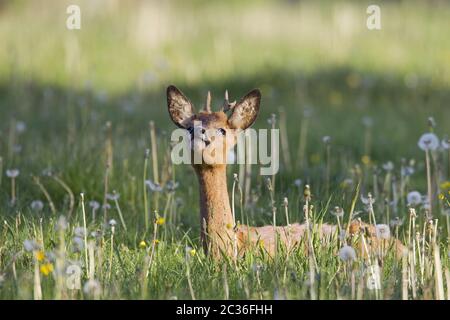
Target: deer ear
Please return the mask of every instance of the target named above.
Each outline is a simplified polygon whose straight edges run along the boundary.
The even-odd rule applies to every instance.
[[[171,84],[167,89],[167,96],[168,110],[171,118],[174,123],[178,126],[182,128],[186,128],[185,126],[187,121],[194,115],[194,109],[192,104],[181,91]]]
[[[256,119],[259,112],[260,103],[261,99],[261,94],[259,89],[254,89],[246,95],[236,104],[230,117],[228,121],[231,128],[245,130],[253,124]]]

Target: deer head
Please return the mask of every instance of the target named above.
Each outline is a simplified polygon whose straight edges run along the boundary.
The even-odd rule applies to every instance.
[[[192,152],[194,157],[193,164],[195,168],[226,165],[229,150],[236,144],[238,134],[252,125],[256,119],[259,111],[261,96],[260,92],[257,88],[251,91],[238,102],[229,102],[228,96],[228,92],[225,92],[225,98],[220,110],[216,112],[211,111],[211,96],[209,91],[204,108],[200,112],[196,113],[193,105],[185,95],[178,89],[174,86],[168,86],[167,91],[168,111],[173,122],[179,127],[185,129],[189,132]],[[229,111],[230,115],[226,115]]]

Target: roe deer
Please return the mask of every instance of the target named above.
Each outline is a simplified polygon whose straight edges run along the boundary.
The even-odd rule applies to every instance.
[[[221,110],[216,112],[211,111],[211,96],[209,91],[204,109],[196,113],[193,105],[183,93],[174,86],[168,86],[167,91],[167,100],[170,117],[177,126],[188,131],[191,143],[191,162],[199,181],[200,191],[200,207],[201,239],[204,249],[215,258],[220,258],[223,253],[229,256],[236,255],[242,255],[250,248],[260,247],[261,242],[266,251],[271,255],[275,254],[277,238],[289,251],[300,243],[306,232],[306,224],[292,224],[288,226],[273,226],[253,227],[242,225],[236,226],[233,217],[227,188],[226,161],[228,152],[236,143],[237,134],[251,126],[257,118],[261,99],[261,92],[257,89],[252,90],[239,101],[230,103],[226,91],[224,104]],[[350,237],[357,234],[364,228],[368,237],[368,245],[375,249],[383,240],[377,240],[372,227],[354,220],[348,228]],[[321,237],[330,236],[337,230],[335,225],[322,224],[318,233]],[[403,247],[397,240],[395,244],[397,249]],[[230,112],[229,117],[225,112]]]

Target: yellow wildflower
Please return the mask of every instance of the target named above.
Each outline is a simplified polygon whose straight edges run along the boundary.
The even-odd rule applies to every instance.
[[[442,193],[441,192],[438,196],[439,200],[444,200],[445,198],[444,194]]]
[[[143,240],[139,243],[139,247],[142,249],[146,248],[146,244],[147,245],[145,241]]]
[[[156,224],[161,226],[162,225],[165,223],[165,218],[161,217],[158,217],[156,220]]]
[[[42,265],[41,265],[40,269],[41,273],[45,276],[48,276],[52,271],[53,273],[53,265],[50,263],[46,263]]]
[[[440,185],[440,186],[442,190],[450,189],[450,181],[444,181],[446,182],[442,182]]]
[[[192,257],[196,255],[196,250],[195,249],[191,249],[189,252],[189,253]]]
[[[160,243],[160,240],[159,239],[155,239],[154,242],[155,246],[156,245]]]
[[[370,163],[370,156],[366,155],[363,155],[361,159],[361,162],[365,165],[369,165]]]
[[[40,262],[44,260],[45,256],[45,253],[42,251],[37,251],[35,254],[36,260]]]
[[[230,223],[227,223],[226,226],[227,229],[232,229],[233,227],[234,226]]]

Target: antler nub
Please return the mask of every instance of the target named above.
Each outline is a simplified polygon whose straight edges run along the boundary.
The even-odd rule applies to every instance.
[[[204,110],[208,112],[211,112],[211,94],[209,90],[207,94],[206,102]]]
[[[222,111],[225,112],[229,111],[230,110],[236,105],[236,101],[234,101],[230,103],[229,101],[228,90],[225,91],[225,96],[224,103],[222,107]]]

